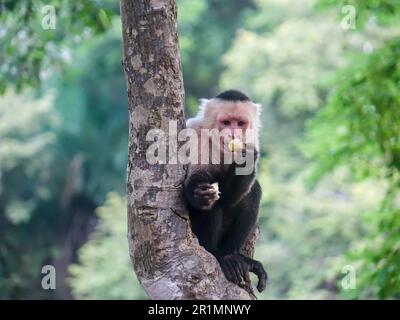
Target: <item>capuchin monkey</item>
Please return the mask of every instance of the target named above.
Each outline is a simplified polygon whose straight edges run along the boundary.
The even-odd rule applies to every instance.
[[[199,159],[204,159],[205,152],[211,159],[211,163],[194,163],[190,165],[188,173],[184,186],[184,195],[189,209],[192,228],[202,246],[216,257],[227,279],[235,284],[239,284],[248,279],[248,272],[254,272],[258,278],[257,288],[260,293],[266,288],[267,274],[260,262],[252,259],[241,254],[244,244],[256,226],[262,190],[259,183],[255,177],[255,168],[259,153],[258,131],[259,127],[260,105],[252,102],[245,94],[235,90],[228,90],[209,100],[203,99],[197,116],[187,120],[187,127],[195,130],[199,139],[198,148]],[[213,130],[222,134],[216,139],[203,135],[204,130]],[[251,167],[246,174],[239,174],[240,169]]]

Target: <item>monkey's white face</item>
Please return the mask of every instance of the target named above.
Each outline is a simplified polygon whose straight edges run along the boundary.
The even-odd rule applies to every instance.
[[[198,115],[194,118],[188,120],[187,127],[195,129],[198,133],[200,139],[199,147],[200,151],[199,154],[205,150],[209,150],[208,146],[211,141],[213,148],[216,152],[218,148],[222,153],[227,152],[233,152],[229,148],[229,144],[233,139],[238,140],[246,144],[254,144],[258,151],[258,139],[259,111],[261,106],[250,101],[228,101],[216,98],[209,100],[203,99]],[[218,135],[202,135],[203,130],[211,132],[217,131]],[[215,139],[219,135],[219,139]]]
[[[222,149],[225,149],[230,141],[234,139],[238,139],[243,141],[247,130],[253,128],[251,118],[252,114],[249,112],[249,108],[248,104],[244,103],[221,103],[216,114],[214,128],[218,129],[222,133],[223,137],[221,144]]]
[[[248,118],[244,116],[240,116],[233,114],[222,114],[217,116],[215,128],[217,128],[221,133],[221,147],[223,150],[227,148],[230,141],[234,139],[238,139],[242,141],[245,134],[246,130],[249,126],[249,122]]]

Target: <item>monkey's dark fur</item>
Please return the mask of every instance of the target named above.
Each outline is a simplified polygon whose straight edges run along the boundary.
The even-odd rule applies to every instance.
[[[249,236],[256,226],[262,192],[259,182],[255,179],[255,164],[250,175],[236,175],[236,168],[245,164],[237,164],[234,160],[233,164],[207,165],[206,169],[194,170],[185,181],[184,195],[187,202],[193,231],[197,236],[201,245],[215,256],[219,262],[226,278],[236,284],[240,284],[243,280],[248,279],[248,272],[254,272],[258,277],[257,289],[261,292],[266,288],[267,275],[261,263],[243,255],[240,252]],[[250,101],[248,97],[240,92],[231,90],[220,94],[216,98],[228,101]],[[211,185],[216,182],[219,184],[220,198],[215,201],[215,191]],[[253,147],[247,147],[243,152],[244,157],[246,152],[254,152],[254,159],[258,158],[258,151]]]
[[[227,101],[250,101],[249,97],[243,93],[239,91],[235,90],[229,90],[225,91],[216,96],[216,98]]]

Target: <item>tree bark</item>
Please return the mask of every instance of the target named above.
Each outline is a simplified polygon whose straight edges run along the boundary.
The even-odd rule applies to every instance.
[[[178,122],[177,132],[185,127],[184,104],[184,92],[177,31],[177,8],[175,0],[121,0],[121,12],[124,56],[123,63],[127,80],[129,107],[129,150],[127,172],[128,228],[128,237],[131,259],[137,276],[144,289],[151,299],[253,299],[254,295],[226,280],[215,258],[201,247],[191,230],[189,219],[182,196],[182,187],[187,168],[180,164],[150,164],[146,159],[146,150],[153,142],[146,141],[146,134],[151,129],[160,129],[167,133],[170,120]]]

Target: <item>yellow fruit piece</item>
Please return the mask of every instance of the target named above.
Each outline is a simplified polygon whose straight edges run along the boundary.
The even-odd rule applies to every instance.
[[[241,149],[242,149],[243,145],[242,141],[240,139],[236,138],[232,140],[231,140],[228,145],[228,147],[232,152],[236,152]]]
[[[214,189],[218,192],[219,192],[219,186],[218,182],[214,182],[216,183],[211,184]]]
[[[216,201],[217,200],[221,199],[220,198],[220,194],[221,194],[219,190],[219,186],[218,182],[214,182],[216,183],[211,184],[214,189],[217,193]]]

